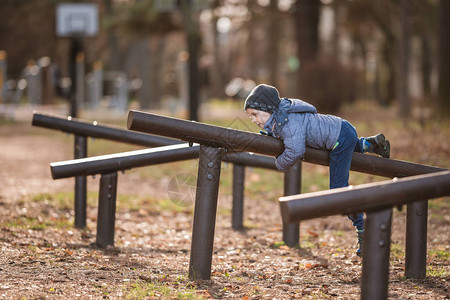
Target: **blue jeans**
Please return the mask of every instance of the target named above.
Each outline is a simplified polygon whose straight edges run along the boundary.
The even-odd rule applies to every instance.
[[[330,162],[329,166],[330,178],[330,189],[345,187],[349,186],[349,174],[353,152],[358,152],[363,153],[363,148],[364,138],[358,138],[356,128],[346,120],[342,120],[342,125],[340,134],[338,140],[338,144],[330,153]],[[363,212],[358,214],[349,216],[347,217],[352,221],[354,226],[359,230],[364,230],[364,216]]]

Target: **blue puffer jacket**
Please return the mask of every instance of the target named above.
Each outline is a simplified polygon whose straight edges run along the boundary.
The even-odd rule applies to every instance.
[[[277,168],[282,171],[286,170],[303,157],[307,146],[315,148],[331,150],[335,146],[340,134],[342,119],[336,116],[330,115],[319,114],[314,106],[304,101],[297,99],[291,99],[283,98],[280,103],[277,109],[266,122],[264,129],[268,134],[283,140],[285,149],[283,153],[277,157],[275,163]]]

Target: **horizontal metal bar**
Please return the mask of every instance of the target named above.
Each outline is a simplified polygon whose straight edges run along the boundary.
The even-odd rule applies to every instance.
[[[253,153],[243,152],[238,152],[234,153],[229,153],[225,154],[222,158],[223,161],[247,166],[250,167],[256,167],[270,169],[278,171],[275,165],[275,158],[272,156],[258,155]]]
[[[284,148],[283,142],[279,139],[254,133],[196,122],[190,121],[131,110],[128,115],[127,126],[129,129],[168,137],[210,146],[223,147],[235,151],[244,151],[251,152],[273,156],[278,156],[283,152]],[[371,155],[366,155],[359,153],[354,153],[351,166],[351,170],[365,173],[393,178],[394,177],[403,177],[442,171],[445,169],[397,160],[383,158]],[[305,162],[328,166],[329,164],[329,151],[314,149],[308,147],[304,157]]]
[[[198,158],[200,148],[197,144],[190,146],[187,143],[183,144],[131,151],[114,154],[91,157],[87,158],[50,163],[52,178],[57,179],[66,178],[76,176],[83,176],[110,173],[134,168],[164,163]],[[231,153],[223,157],[224,161],[236,163],[251,166],[277,170],[274,164],[274,158],[246,153]]]
[[[360,185],[305,194],[296,195],[285,197],[281,197],[279,201],[284,222],[290,222],[334,215],[339,214],[348,215],[359,212],[366,211],[370,211],[384,207],[390,207],[409,203],[425,199],[430,199],[450,195],[450,170],[436,173],[423,175],[413,176],[405,178]]]
[[[208,146],[221,147],[231,150],[235,152],[242,151],[252,152],[269,155],[278,155],[282,153],[283,147],[281,140],[276,139],[266,136],[229,128],[169,117],[136,111],[130,110],[127,123],[128,129],[155,134],[201,144]]]
[[[91,137],[111,140],[126,143],[150,147],[164,146],[183,143],[180,141],[159,136],[135,132],[110,126],[102,125],[95,123],[90,124],[71,117],[64,118],[45,114],[34,113],[32,121],[32,125],[51,129],[60,130],[68,133]]]
[[[200,145],[194,145],[191,147],[187,144],[166,146],[141,150],[131,151],[116,154],[99,156],[59,162],[50,163],[52,178],[56,179],[66,178],[76,176],[102,174],[131,169],[137,167],[191,159],[199,157]]]

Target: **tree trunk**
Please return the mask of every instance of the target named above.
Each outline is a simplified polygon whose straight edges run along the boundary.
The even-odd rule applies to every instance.
[[[266,60],[268,64],[269,76],[269,84],[276,86],[278,86],[278,70],[280,34],[280,21],[278,17],[278,13],[277,2],[279,2],[275,0],[271,0],[269,8],[269,43],[266,49]]]
[[[114,32],[114,31],[109,29],[107,32],[109,51],[110,55],[109,62],[109,68],[114,71],[116,71],[121,70],[120,61],[120,55],[118,45],[117,36]],[[105,8],[105,13],[107,16],[112,17],[113,11],[113,7],[112,0],[103,0]]]
[[[401,0],[400,5],[400,30],[399,45],[398,49],[399,57],[398,85],[398,93],[399,107],[400,109],[399,114],[402,119],[407,119],[410,115],[410,101],[408,91],[409,57],[409,37],[410,33],[409,18],[409,0]]]
[[[152,87],[151,86],[152,82],[151,81],[151,60],[149,47],[149,43],[150,43],[148,39],[144,39],[137,43],[137,51],[141,60],[138,65],[139,73],[140,77],[142,80],[142,86],[139,92],[139,98],[140,108],[144,110],[150,108],[151,96]]]
[[[302,86],[302,79],[308,74],[305,74],[305,66],[314,63],[318,55],[319,47],[319,36],[318,27],[319,23],[320,1],[316,0],[297,0],[295,4],[294,14],[293,14],[296,23],[297,43],[297,53],[300,64],[300,93],[302,93],[306,86]]]
[[[318,29],[319,21],[320,1],[316,0],[297,0],[295,4],[295,10],[294,17],[296,21],[296,26],[298,49],[298,57],[301,64],[316,60],[319,48],[319,34]]]
[[[431,56],[430,37],[426,34],[421,37],[422,58],[422,62],[421,66],[422,70],[422,81],[423,95],[425,99],[426,99],[430,98],[431,94],[431,73],[432,67]]]
[[[199,82],[199,74],[198,59],[201,39],[198,25],[198,21],[192,9],[192,0],[187,1],[181,1],[181,8],[183,15],[186,32],[186,36],[189,55],[188,65],[189,67],[189,120],[199,121]]]
[[[439,65],[439,94],[440,104],[442,109],[446,114],[450,114],[450,37],[450,1],[446,0],[440,0],[439,17]]]

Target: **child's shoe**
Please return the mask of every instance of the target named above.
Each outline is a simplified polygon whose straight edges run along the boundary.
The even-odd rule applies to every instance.
[[[390,144],[388,140],[386,140],[384,135],[380,133],[374,136],[369,137],[365,138],[367,142],[369,142],[370,145],[368,149],[368,152],[373,153],[375,153],[385,158],[389,158],[390,156]]]
[[[358,239],[358,248],[356,252],[356,255],[360,257],[362,257],[363,238],[364,230],[356,230],[357,235]]]

